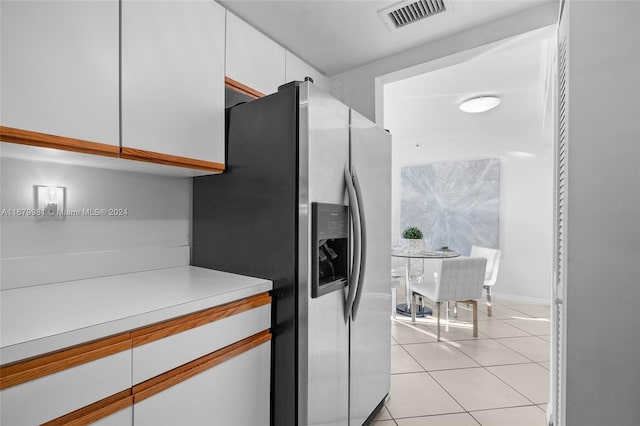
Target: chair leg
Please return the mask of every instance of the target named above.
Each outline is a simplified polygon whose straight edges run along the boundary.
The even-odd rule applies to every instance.
[[[448,322],[450,318],[450,302],[446,302],[445,311],[445,320]]]
[[[412,324],[416,324],[416,308],[417,310],[416,301],[416,296],[414,292],[411,297],[411,322]]]
[[[492,308],[491,291],[491,287],[487,286],[486,288],[485,286],[487,293],[487,313],[490,318],[492,315]]]
[[[397,302],[397,289],[393,286],[391,289],[391,308],[392,312],[391,315],[392,319],[396,320],[397,318],[397,310],[396,306]]]
[[[478,320],[477,305],[477,301],[472,299],[471,303],[473,308],[473,337],[478,337]]]
[[[441,302],[436,302],[437,318],[437,341],[440,341],[440,316],[441,312],[440,308],[441,306]]]
[[[458,309],[457,302],[454,302],[454,317],[457,318],[458,316]]]

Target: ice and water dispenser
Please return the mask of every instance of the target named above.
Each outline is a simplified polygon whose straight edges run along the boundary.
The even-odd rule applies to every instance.
[[[311,255],[312,263],[311,294],[313,298],[341,289],[348,285],[349,235],[348,206],[338,204],[312,203],[312,246]]]

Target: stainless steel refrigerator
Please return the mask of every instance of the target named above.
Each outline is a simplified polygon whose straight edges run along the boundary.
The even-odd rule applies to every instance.
[[[359,425],[367,423],[382,405],[390,389],[390,302],[391,138],[389,134],[309,82],[292,82],[279,88],[277,93],[230,108],[227,112],[227,171],[222,175],[193,178],[192,265],[260,277],[273,280],[271,425]]]

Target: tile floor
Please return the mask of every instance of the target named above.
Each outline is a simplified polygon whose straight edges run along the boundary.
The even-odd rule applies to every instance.
[[[459,303],[458,318],[441,324],[441,343],[436,340],[436,320],[431,317],[420,319],[413,326],[409,318],[400,316],[391,323],[391,389],[389,399],[372,424],[382,426],[546,426],[546,406],[549,396],[549,357],[550,313],[549,306],[532,305],[495,299],[492,318],[486,315],[486,305],[479,303],[479,337],[473,339],[471,323],[471,308]]]

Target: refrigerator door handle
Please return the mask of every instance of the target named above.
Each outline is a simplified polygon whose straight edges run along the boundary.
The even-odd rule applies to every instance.
[[[361,228],[359,207],[352,177],[347,163],[344,171],[346,187],[348,195],[350,208],[349,209],[352,218],[353,226],[353,248],[354,250],[352,267],[349,279],[349,289],[344,311],[345,322],[348,322],[356,295],[361,267]]]
[[[362,294],[363,293],[362,289],[364,285],[364,275],[367,255],[366,251],[367,245],[366,241],[367,237],[366,223],[365,221],[363,204],[362,199],[362,193],[355,169],[353,167],[353,181],[358,209],[360,228],[361,229],[359,242],[360,248],[360,266],[359,264],[360,271],[358,275],[358,280],[356,288],[356,292],[353,304],[351,318],[355,321]]]

